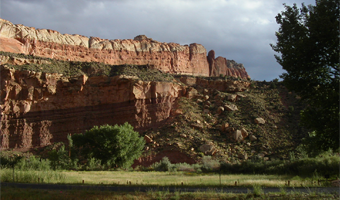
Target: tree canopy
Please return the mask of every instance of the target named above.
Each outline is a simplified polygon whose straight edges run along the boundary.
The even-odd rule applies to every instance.
[[[144,138],[139,136],[139,133],[134,131],[132,126],[126,122],[125,124],[121,125],[116,125],[112,126],[108,125],[96,126],[82,134],[76,134],[72,136],[73,146],[79,150],[82,155],[88,158],[95,158],[100,160],[102,164],[120,167],[130,167],[135,159],[139,158],[142,153],[145,143]]]
[[[307,105],[301,114],[301,124],[310,131],[309,137],[306,138],[306,143],[311,149],[316,151],[332,149],[339,150],[339,77],[340,73],[339,68],[339,40],[340,36],[339,31],[339,0],[316,0],[316,4],[305,6],[303,3],[300,9],[295,4],[291,7],[284,4],[286,10],[279,13],[276,17],[276,21],[280,26],[278,32],[276,32],[277,41],[276,45],[271,44],[272,49],[280,54],[275,56],[277,61],[286,72],[281,75],[283,82],[288,89],[297,93]]]

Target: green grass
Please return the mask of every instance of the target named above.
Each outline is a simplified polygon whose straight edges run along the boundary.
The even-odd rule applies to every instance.
[[[303,178],[296,176],[262,175],[243,175],[241,174],[231,175],[211,173],[176,172],[146,172],[112,171],[35,171],[31,170],[27,171],[21,170],[15,170],[15,182],[34,183],[42,182],[49,183],[76,184],[83,184],[126,185],[157,186],[185,186],[193,187],[196,186],[209,187],[230,186],[247,187],[251,187],[255,185],[261,187],[286,187],[289,180],[290,182],[290,187],[313,187],[318,186],[312,180],[311,178]],[[4,182],[12,182],[13,178],[12,169],[2,169],[0,173],[1,179]],[[326,184],[325,182],[321,184]]]
[[[40,182],[45,183],[61,183],[65,182],[66,178],[65,174],[59,171],[54,171],[50,170],[46,171],[26,170],[14,170],[14,176],[13,173],[13,169],[7,168],[3,168],[0,173],[1,181],[2,182],[13,182],[14,178],[14,182],[31,183],[36,183]]]
[[[277,193],[263,194],[262,192],[259,196],[252,193],[245,194],[225,193],[218,193],[213,190],[206,192],[174,192],[172,193],[168,191],[149,191],[145,193],[141,192],[121,192],[99,191],[86,190],[78,191],[71,190],[67,191],[53,190],[22,189],[13,187],[1,187],[1,194],[0,198],[3,200],[16,200],[20,199],[31,200],[57,200],[61,199],[66,200],[105,200],[144,200],[164,199],[175,200],[187,200],[191,199],[202,200],[210,199],[219,200],[232,199],[232,200],[255,199],[276,199],[280,200],[293,199],[338,199],[338,196],[329,194],[297,193],[287,193],[283,194]]]

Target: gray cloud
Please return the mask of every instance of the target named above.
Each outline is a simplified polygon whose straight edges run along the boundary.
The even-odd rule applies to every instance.
[[[144,34],[156,40],[163,42],[174,42],[182,44],[199,43],[206,47],[207,51],[214,49],[217,56],[221,56],[243,63],[251,77],[256,80],[271,80],[278,77],[283,71],[274,58],[274,53],[268,44],[276,42],[275,33],[279,28],[275,21],[275,16],[284,9],[283,4],[292,5],[292,0],[287,1],[281,0],[191,0],[98,0],[90,0],[1,0],[1,17],[15,24],[22,24],[39,28],[46,28],[56,30],[62,33],[77,34],[88,36],[95,36],[108,39],[128,39],[140,34]],[[300,5],[304,0],[296,0],[296,4]],[[315,3],[310,0],[306,4]]]

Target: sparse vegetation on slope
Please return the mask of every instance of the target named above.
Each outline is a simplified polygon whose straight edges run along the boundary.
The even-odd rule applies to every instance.
[[[174,80],[173,76],[170,74],[164,73],[148,65],[110,65],[102,63],[96,62],[64,61],[21,54],[17,54],[6,52],[0,52],[0,56],[7,57],[9,61],[7,61],[6,65],[11,68],[18,70],[25,70],[38,72],[53,73],[57,73],[62,74],[67,77],[71,77],[78,76],[85,74],[88,76],[98,76],[102,75],[109,76],[125,75],[138,77],[141,81],[165,81],[169,82]]]
[[[189,98],[183,97],[178,100],[178,108],[181,114],[175,117],[172,122],[162,127],[156,131],[147,131],[144,133],[153,138],[161,146],[157,147],[150,146],[151,151],[160,151],[165,147],[177,148],[200,160],[205,155],[211,155],[216,159],[232,163],[247,160],[272,160],[289,159],[290,154],[294,153],[297,154],[301,153],[297,148],[300,144],[302,139],[306,134],[306,130],[299,126],[299,113],[303,106],[297,95],[290,93],[278,82],[257,82],[253,81],[251,86],[247,91],[241,92],[235,94],[201,88],[196,88],[198,92],[194,98]],[[235,140],[235,131],[245,129],[248,135],[239,140]],[[225,110],[219,114],[219,108],[226,104],[231,105],[235,105],[238,109],[234,111]],[[256,124],[255,118],[262,118],[266,122],[263,124]],[[210,150],[202,150],[205,144]],[[235,97],[235,102],[228,100]]]

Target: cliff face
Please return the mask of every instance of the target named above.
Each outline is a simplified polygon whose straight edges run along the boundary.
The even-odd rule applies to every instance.
[[[54,142],[65,141],[68,133],[80,133],[91,128],[95,125],[110,124],[121,124],[127,121],[131,124],[138,130],[148,127],[148,128],[159,125],[169,118],[171,111],[174,107],[174,102],[177,97],[181,96],[185,89],[178,85],[170,82],[143,82],[138,80],[133,77],[122,76],[108,77],[99,76],[95,77],[88,77],[84,75],[76,78],[66,78],[59,74],[39,73],[24,71],[17,71],[1,66],[1,149],[14,148],[28,148],[40,146],[45,146]]]
[[[194,43],[189,45],[181,45],[174,43],[161,43],[145,36],[138,36],[133,39],[121,40],[112,40],[102,39],[95,37],[88,37],[77,35],[62,34],[56,31],[45,29],[37,29],[20,25],[15,25],[6,20],[0,19],[0,51],[16,53],[20,53],[63,60],[80,61],[84,61],[89,62],[93,61],[116,65],[127,64],[144,65],[148,64],[160,70],[174,74],[181,74],[205,76],[219,76],[220,74],[247,79],[249,76],[242,65],[237,65],[233,62],[221,57],[215,58],[209,54],[207,58],[207,51],[202,45]]]
[[[0,95],[1,99],[0,139],[1,149],[17,148],[24,149],[36,147],[42,147],[57,142],[67,142],[67,134],[81,133],[96,125],[111,124],[122,124],[128,121],[138,131],[158,127],[165,123],[170,122],[173,116],[179,114],[176,104],[178,97],[184,96],[190,98],[194,97],[191,86],[231,92],[245,91],[248,87],[250,82],[227,80],[207,80],[199,78],[182,77],[180,85],[177,81],[169,82],[141,81],[133,76],[126,76],[122,75],[113,77],[103,76],[88,77],[84,75],[70,78],[56,73],[47,73],[28,71],[20,71],[9,68],[2,64],[0,68],[1,82]],[[34,59],[30,60],[14,60],[17,64],[29,62],[37,63]],[[2,58],[3,61],[10,60],[6,58]]]

